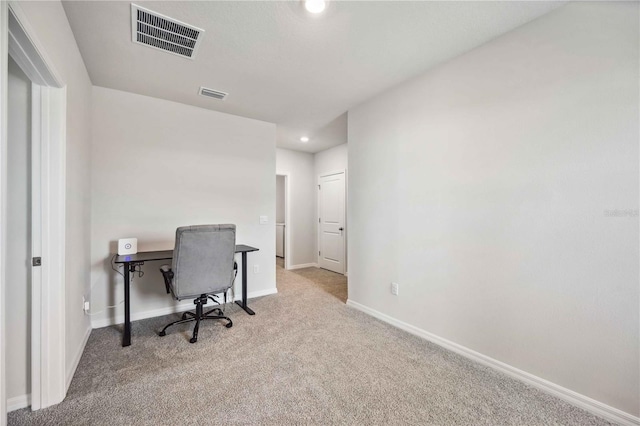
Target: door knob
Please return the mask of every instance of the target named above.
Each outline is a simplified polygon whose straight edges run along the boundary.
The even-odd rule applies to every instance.
[[[340,227],[339,230],[342,231],[345,229],[342,227]]]

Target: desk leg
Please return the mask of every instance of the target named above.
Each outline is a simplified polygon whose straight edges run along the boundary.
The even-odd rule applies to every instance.
[[[124,329],[122,345],[124,347],[131,345],[131,332],[130,309],[130,270],[131,266],[128,262],[124,264],[124,306],[125,312]]]
[[[242,252],[242,301],[236,301],[235,303],[237,304],[250,315],[255,315],[255,312],[247,306],[247,252]]]

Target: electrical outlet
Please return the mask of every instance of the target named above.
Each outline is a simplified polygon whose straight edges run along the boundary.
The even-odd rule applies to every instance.
[[[259,265],[255,265],[254,264],[253,269],[254,274],[258,274],[259,272]]]
[[[90,302],[86,300],[84,296],[83,297],[83,310],[86,314],[87,313],[90,311]]]
[[[268,224],[268,216],[260,216],[259,220],[260,222],[260,224]]]
[[[392,281],[391,286],[391,293],[394,295],[398,295],[399,291],[399,284],[397,283],[393,283]]]

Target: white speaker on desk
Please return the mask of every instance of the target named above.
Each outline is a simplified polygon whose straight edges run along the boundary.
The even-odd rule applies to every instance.
[[[137,238],[128,238],[124,239],[118,239],[118,255],[122,255],[137,254]]]

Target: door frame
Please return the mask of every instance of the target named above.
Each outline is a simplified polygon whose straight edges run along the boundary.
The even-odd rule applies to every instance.
[[[347,218],[347,173],[347,169],[334,170],[336,171],[323,172],[317,176],[317,192],[316,203],[317,207],[316,218],[317,234],[316,232],[317,246],[316,264],[319,268],[320,266],[321,237],[321,225],[320,221],[321,213],[320,183],[322,178],[325,177],[339,174],[343,174],[344,178],[344,216],[343,221],[345,230],[343,236],[343,251],[344,271],[343,275],[348,276],[347,255],[348,257],[347,248],[347,231],[348,233]]]
[[[0,425],[4,426],[7,422],[5,356],[6,349],[5,338],[5,311],[6,253],[6,234],[7,228],[6,224],[7,186],[7,126],[8,120],[7,116],[8,100],[6,91],[8,87],[8,32],[3,29],[0,33]],[[0,29],[8,28],[8,5],[4,2],[0,2]]]
[[[4,310],[6,282],[5,257],[7,245],[6,235],[7,151],[7,96],[8,84],[7,77],[8,55],[12,57],[32,82],[32,210],[32,257],[42,257],[42,267],[32,269],[31,338],[31,393],[30,404],[33,410],[53,405],[62,401],[66,393],[65,328],[65,260],[66,174],[66,88],[44,50],[18,1],[0,2],[0,12],[2,17],[0,55],[2,63],[0,74],[1,113],[0,118],[0,177],[1,205],[0,236],[1,258],[0,285],[1,289],[0,309]],[[1,400],[0,424],[6,423],[6,376],[2,373]],[[2,321],[2,368],[5,368],[4,315]]]
[[[285,209],[285,217],[284,224],[285,222],[284,232],[285,242],[284,253],[285,257],[284,262],[284,269],[289,271],[291,263],[290,252],[291,254],[290,245],[290,230],[291,224],[290,217],[291,219],[290,210],[290,179],[291,173],[284,171],[276,172],[276,176],[284,176]]]

